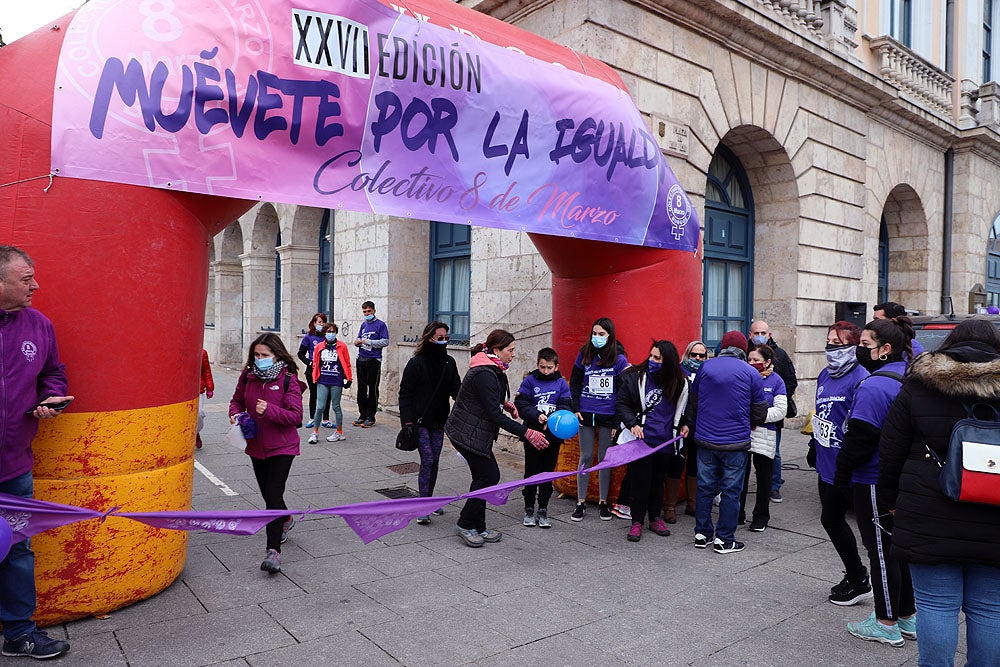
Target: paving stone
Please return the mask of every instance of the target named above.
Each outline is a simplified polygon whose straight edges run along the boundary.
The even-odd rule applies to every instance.
[[[205,608],[210,612],[233,608],[246,607],[260,603],[287,598],[300,598],[305,595],[304,591],[282,573],[271,575],[262,571],[249,576],[245,570],[228,573],[184,578],[184,584],[190,589]],[[289,564],[282,562],[283,569],[292,569]]]
[[[416,574],[412,574],[355,585],[356,589],[401,615],[423,614],[430,611],[452,607],[460,603],[481,598],[482,595],[463,585],[458,584],[435,572],[423,572]]]
[[[485,625],[478,619],[472,619],[454,610],[433,615],[421,614],[408,617],[398,621],[363,629],[361,633],[393,658],[410,667],[421,667],[463,665],[504,652],[512,646],[509,639],[492,628],[498,624],[509,622],[509,619],[495,619]]]
[[[291,664],[297,667],[329,667],[333,664],[342,665],[364,665],[364,667],[389,667],[401,664],[357,631],[350,631],[259,654],[248,656],[247,661],[252,667],[286,667]]]
[[[371,598],[348,586],[329,588],[321,592],[306,596],[265,603],[261,606],[289,632],[297,641],[301,642],[396,620],[400,616]]]
[[[73,640],[101,633],[107,633],[133,626],[146,626],[152,623],[205,615],[207,611],[191,590],[181,581],[177,581],[158,594],[107,614],[105,618],[87,617],[65,625],[69,638]]]

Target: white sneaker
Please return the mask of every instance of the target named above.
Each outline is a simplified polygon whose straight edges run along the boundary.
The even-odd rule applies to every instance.
[[[327,441],[330,442],[344,441],[346,439],[343,433],[336,431],[326,438]]]
[[[314,444],[318,443],[318,434],[314,432],[312,433],[311,433],[308,439],[308,443],[310,444]]]

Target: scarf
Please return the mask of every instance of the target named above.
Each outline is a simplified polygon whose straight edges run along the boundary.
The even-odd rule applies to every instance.
[[[267,382],[276,379],[282,372],[285,368],[286,365],[284,361],[277,360],[267,371],[260,371],[255,364],[252,367],[252,372],[263,382]]]

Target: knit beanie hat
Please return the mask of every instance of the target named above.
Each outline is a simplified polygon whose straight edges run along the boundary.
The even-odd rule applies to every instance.
[[[747,352],[748,345],[746,337],[739,331],[735,330],[725,333],[721,340],[720,349],[724,349],[728,347],[737,347],[745,353]]]

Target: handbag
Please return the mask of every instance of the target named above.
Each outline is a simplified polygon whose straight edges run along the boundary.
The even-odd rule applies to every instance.
[[[398,450],[405,451],[414,451],[418,448],[419,438],[415,426],[403,426],[397,434],[395,442],[395,446]],[[437,383],[428,400],[428,405],[421,417],[417,419],[416,425],[420,425],[426,413],[434,399],[446,373],[447,360],[445,366]]]
[[[791,394],[786,396],[787,402],[787,408],[785,418],[794,418],[797,414],[797,407]]]
[[[968,417],[957,421],[950,435],[947,457],[944,461],[925,443],[929,455],[940,468],[939,485],[943,494],[954,501],[1000,506],[1000,414],[994,407],[984,404],[969,405],[964,403]],[[976,408],[986,408],[992,413],[988,419],[979,419],[975,413]]]

